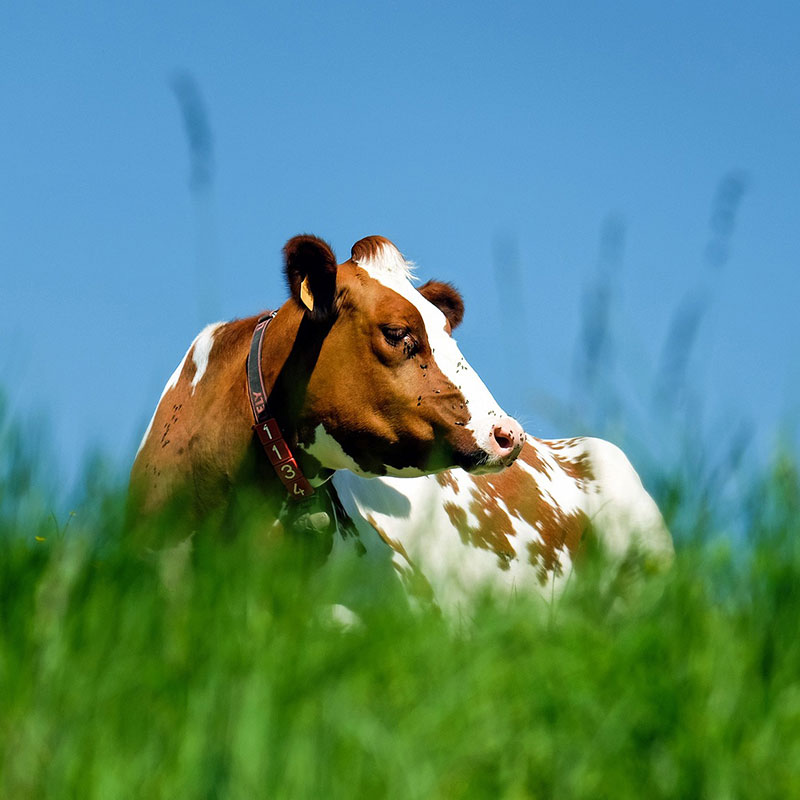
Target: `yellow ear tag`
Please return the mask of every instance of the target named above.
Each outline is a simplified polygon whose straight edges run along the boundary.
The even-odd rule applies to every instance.
[[[307,275],[301,283],[300,292],[300,298],[302,302],[307,308],[309,311],[313,311],[314,305],[314,299],[308,284],[308,277]]]

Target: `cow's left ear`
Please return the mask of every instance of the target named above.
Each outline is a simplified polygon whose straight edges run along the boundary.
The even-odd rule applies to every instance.
[[[331,247],[320,238],[310,235],[298,235],[289,240],[283,248],[285,272],[290,292],[297,303],[303,307],[310,318],[316,321],[321,321],[329,317],[332,310],[336,287],[337,262]]]
[[[418,291],[430,302],[442,311],[449,323],[451,330],[455,329],[462,321],[464,313],[464,304],[460,293],[451,284],[437,281],[429,281],[419,287]]]

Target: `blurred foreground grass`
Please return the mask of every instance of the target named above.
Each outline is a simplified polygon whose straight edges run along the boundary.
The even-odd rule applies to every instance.
[[[412,615],[375,589],[375,605],[361,629],[343,633],[320,621],[338,581],[370,581],[356,572],[309,580],[295,546],[264,548],[254,531],[224,542],[212,531],[198,532],[194,566],[178,593],[166,596],[153,566],[120,541],[123,498],[90,475],[87,497],[71,519],[58,521],[49,514],[26,448],[10,444],[6,429],[0,472],[0,798],[396,797],[755,798],[800,796],[800,485],[794,461],[781,458],[765,475],[753,479],[740,505],[748,520],[748,540],[735,545],[718,538],[694,536],[680,547],[673,571],[638,588],[623,605],[613,601],[588,572],[552,610],[535,598],[477,603],[474,624],[458,632],[430,611]],[[680,485],[669,486],[672,514],[680,512]]]

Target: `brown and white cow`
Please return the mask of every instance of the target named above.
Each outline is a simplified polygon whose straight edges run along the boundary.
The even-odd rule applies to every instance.
[[[351,259],[338,266],[329,247],[315,237],[295,237],[285,247],[285,268],[291,295],[267,330],[261,365],[272,408],[303,469],[314,485],[332,484],[352,525],[335,530],[329,559],[358,557],[399,577],[412,594],[425,593],[441,607],[458,613],[476,588],[537,591],[549,597],[566,583],[587,531],[591,529],[611,555],[622,559],[633,546],[663,563],[671,558],[672,546],[660,514],[626,457],[614,445],[597,439],[527,440],[519,424],[505,415],[460,352],[451,334],[463,316],[463,302],[453,287],[432,281],[414,289],[408,264],[389,240],[371,236],[353,245]],[[228,504],[240,486],[258,487],[276,519],[286,496],[251,429],[253,420],[245,380],[245,364],[256,317],[208,326],[195,340],[167,384],[134,463],[131,482],[146,510],[183,491],[200,516]]]
[[[310,484],[321,485],[337,470],[349,470],[360,476],[419,476],[458,466],[470,473],[493,473],[511,464],[519,454],[525,438],[521,426],[503,412],[460,351],[449,332],[461,319],[464,305],[455,289],[445,283],[429,282],[417,289],[412,286],[410,266],[391,242],[375,235],[353,245],[351,258],[339,266],[328,244],[313,236],[297,236],[284,247],[285,272],[291,295],[265,331],[260,364],[271,410]],[[132,467],[132,490],[145,512],[180,494],[187,498],[200,517],[228,505],[242,486],[257,486],[276,515],[287,497],[252,431],[253,420],[245,378],[245,365],[257,317],[207,326],[198,336],[167,383]]]

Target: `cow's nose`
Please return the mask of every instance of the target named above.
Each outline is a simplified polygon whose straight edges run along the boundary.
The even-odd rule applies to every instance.
[[[508,466],[520,454],[525,441],[525,433],[520,424],[515,420],[509,417],[501,417],[495,424],[492,430],[490,444],[495,454]]]

